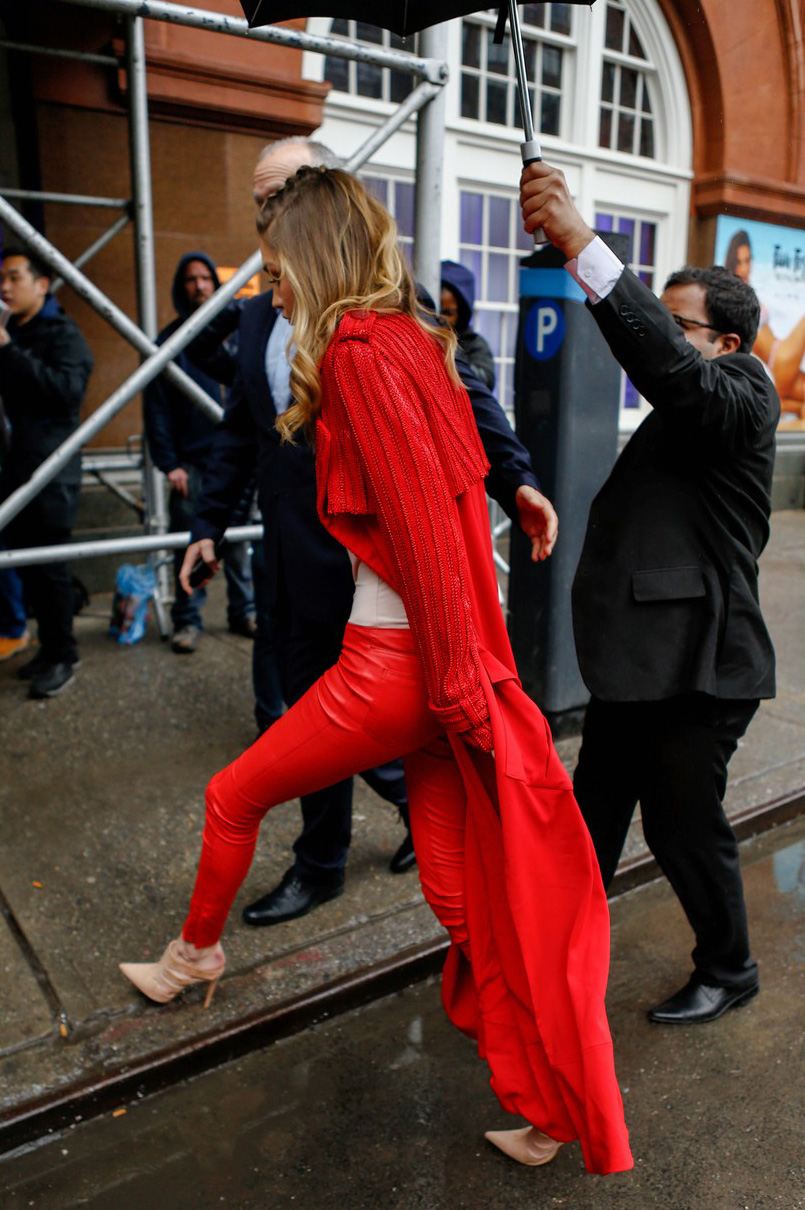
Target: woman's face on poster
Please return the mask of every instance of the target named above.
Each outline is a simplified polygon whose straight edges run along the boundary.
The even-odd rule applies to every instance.
[[[751,273],[752,256],[750,246],[744,243],[737,250],[734,272],[743,282],[748,283]]]

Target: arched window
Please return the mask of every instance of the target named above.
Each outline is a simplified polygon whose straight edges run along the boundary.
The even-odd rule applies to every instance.
[[[622,4],[614,0],[607,0],[598,146],[653,159],[655,154],[654,125],[650,80],[654,70],[647,58],[633,22]]]

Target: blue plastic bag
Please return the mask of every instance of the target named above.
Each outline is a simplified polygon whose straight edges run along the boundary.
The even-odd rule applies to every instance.
[[[131,645],[139,641],[145,634],[150,601],[155,595],[156,586],[153,571],[146,565],[137,566],[125,564],[121,566],[117,572],[109,634],[123,644]]]

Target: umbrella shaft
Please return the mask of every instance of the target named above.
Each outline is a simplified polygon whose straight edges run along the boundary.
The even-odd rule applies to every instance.
[[[518,92],[522,124],[526,142],[532,142],[534,138],[534,126],[529,96],[527,76],[517,0],[508,0],[510,31],[515,62],[515,66],[518,82]]]

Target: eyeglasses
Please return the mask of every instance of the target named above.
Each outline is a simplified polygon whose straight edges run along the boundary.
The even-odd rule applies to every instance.
[[[687,317],[672,313],[671,316],[674,322],[684,331],[690,331],[696,328],[700,328],[712,331],[717,334],[726,335],[720,330],[715,328],[713,325]]]

